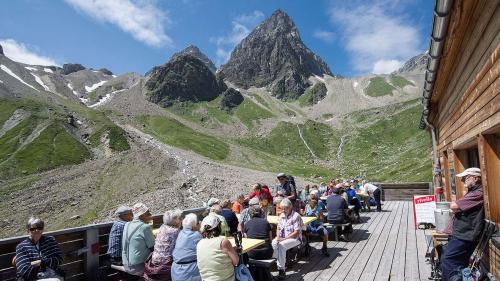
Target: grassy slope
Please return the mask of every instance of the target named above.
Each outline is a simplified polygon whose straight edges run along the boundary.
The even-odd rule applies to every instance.
[[[395,107],[388,107],[384,109],[370,110],[351,114],[350,118],[356,123],[368,122],[368,126],[363,128],[352,126],[351,129],[357,133],[347,135],[342,153],[344,173],[352,175],[360,174],[373,180],[384,181],[431,181],[431,160],[429,154],[430,140],[426,132],[418,129],[418,120],[422,110],[414,101],[403,103]]]
[[[392,85],[396,86],[397,87],[402,88],[408,85],[410,85],[414,86],[414,84],[403,77],[395,75],[391,75],[390,78]]]
[[[212,136],[205,135],[185,126],[176,120],[170,118],[157,116],[141,116],[137,118],[145,127],[145,131],[151,134],[163,142],[184,149],[189,150],[215,160],[222,160],[228,157],[229,151],[229,146],[224,142]]]
[[[254,127],[254,122],[258,124],[260,119],[264,119],[272,117],[273,115],[271,112],[259,106],[246,97],[245,99],[234,111],[235,116],[248,128],[250,129]]]
[[[385,81],[385,78],[381,77],[374,77],[370,79],[370,83],[366,89],[366,94],[373,97],[376,97],[388,95],[392,95],[392,90],[396,89],[391,85]]]

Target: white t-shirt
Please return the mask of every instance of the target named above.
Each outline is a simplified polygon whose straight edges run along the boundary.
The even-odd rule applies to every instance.
[[[378,187],[372,184],[368,183],[367,182],[364,186],[365,191],[370,192],[368,193],[373,193],[377,188],[378,190]]]

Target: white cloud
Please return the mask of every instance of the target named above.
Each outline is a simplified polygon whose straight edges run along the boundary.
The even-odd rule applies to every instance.
[[[172,45],[172,41],[170,37],[165,34],[164,27],[164,23],[170,22],[166,12],[155,6],[154,0],[64,0],[76,9],[90,16],[99,21],[109,23],[117,26],[125,32],[129,33],[133,38],[150,46],[157,47],[168,45]]]
[[[317,30],[313,33],[313,37],[314,37],[323,41],[327,43],[333,43],[335,40],[335,34],[332,32],[324,30]]]
[[[216,44],[217,47],[216,52],[216,64],[218,66],[227,62],[234,47],[250,33],[254,27],[264,19],[264,14],[260,11],[255,10],[253,13],[240,15],[236,17],[232,20],[232,29],[228,34],[224,36],[214,37],[210,38],[210,42]]]
[[[27,64],[36,65],[59,66],[55,59],[38,54],[36,48],[31,47],[31,48],[22,43],[17,42],[13,39],[0,39],[0,44],[3,48],[4,55],[15,61]]]
[[[373,68],[371,72],[375,74],[384,74],[391,73],[396,70],[400,68],[403,65],[404,61],[392,60],[379,60],[374,63],[374,64]]]
[[[356,3],[348,2],[352,5],[341,7],[333,7],[330,11],[330,17],[331,21],[342,28],[345,47],[350,54],[352,63],[355,70],[362,72],[385,71],[380,73],[385,73],[394,66],[398,62],[404,61],[420,52],[421,44],[417,28],[411,25],[402,13],[398,10],[395,3],[389,4],[383,0],[379,0],[365,4],[362,2]]]

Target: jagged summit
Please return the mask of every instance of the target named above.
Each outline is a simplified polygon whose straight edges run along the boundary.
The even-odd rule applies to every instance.
[[[213,62],[203,53],[200,50],[197,46],[193,45],[190,45],[183,50],[179,52],[174,54],[172,57],[172,59],[180,55],[187,54],[191,55],[197,58],[203,62],[212,72],[216,72],[216,68]]]
[[[423,53],[419,54],[411,58],[403,64],[403,66],[393,73],[396,73],[415,72],[413,71],[421,72],[425,71],[425,69],[427,65],[427,60],[428,56],[427,51]]]
[[[257,27],[235,47],[227,64],[221,66],[221,75],[226,79],[236,85],[247,88],[253,86],[260,87],[267,86],[275,96],[281,99],[291,99],[299,97],[309,85],[308,78],[313,75],[321,75],[326,74],[331,75],[331,71],[324,61],[305,46],[300,37],[298,29],[291,18],[283,10],[277,10]]]

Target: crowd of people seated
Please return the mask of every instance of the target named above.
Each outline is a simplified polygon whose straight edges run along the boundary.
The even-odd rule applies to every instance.
[[[192,213],[183,215],[180,210],[169,210],[163,214],[163,223],[154,236],[152,229],[152,216],[149,208],[144,203],[137,203],[133,207],[121,206],[114,212],[117,218],[111,227],[107,252],[110,265],[122,266],[124,271],[131,276],[137,276],[138,280],[188,280],[196,281],[235,280],[235,267],[240,263],[240,257],[228,238],[239,232],[245,237],[264,240],[263,244],[247,253],[248,257],[257,260],[276,259],[279,280],[286,278],[287,252],[292,249],[304,244],[304,235],[312,234],[319,236],[324,243],[320,253],[328,258],[328,230],[323,223],[342,224],[355,222],[360,210],[370,210],[370,205],[377,205],[377,211],[381,211],[380,192],[378,186],[355,179],[346,182],[336,179],[327,184],[307,185],[298,193],[294,178],[281,172],[277,177],[278,183],[273,192],[265,185],[257,183],[253,185],[248,196],[240,195],[233,201],[210,198],[207,203],[207,209],[200,217]],[[16,252],[18,280],[41,280],[40,274],[53,278],[63,278],[63,273],[57,268],[62,262],[62,254],[54,237],[42,235],[44,224],[40,219],[30,219],[27,225],[28,237],[17,246]],[[273,227],[266,218],[271,215],[278,216],[277,225]],[[353,230],[349,226],[342,231],[341,239],[347,240],[347,234]],[[302,219],[303,216],[317,218],[305,226]],[[349,205],[354,206],[351,215]]]

